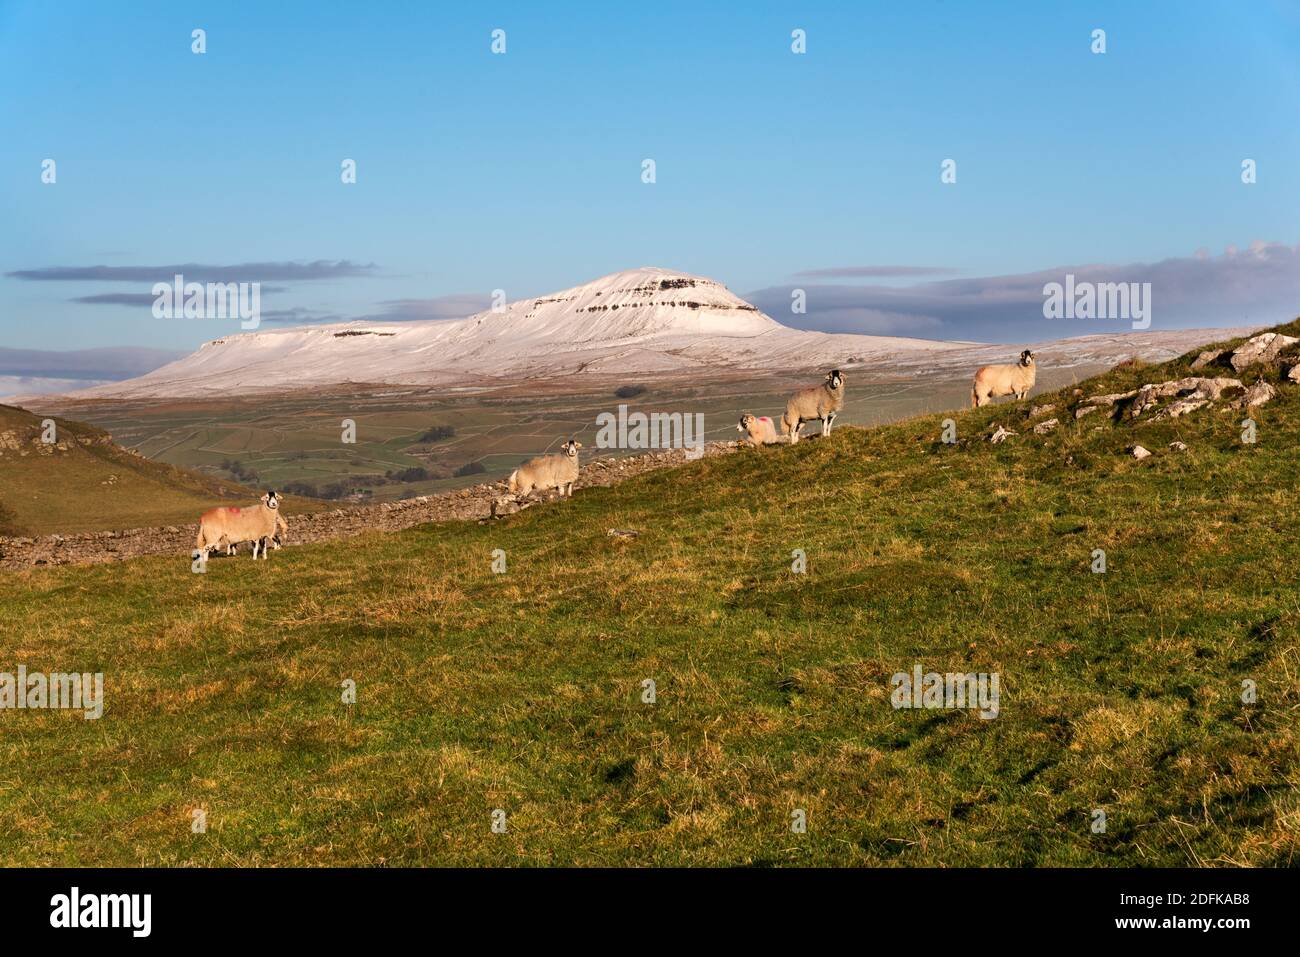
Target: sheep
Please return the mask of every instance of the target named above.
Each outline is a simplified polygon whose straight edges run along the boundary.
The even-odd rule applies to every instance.
[[[1025,398],[1034,385],[1036,378],[1035,355],[1027,348],[1021,353],[1018,364],[1006,364],[981,367],[975,374],[972,390],[972,407],[979,407],[990,403],[994,397],[1009,395],[1014,395],[1017,400]]]
[[[782,434],[788,434],[791,444],[797,443],[803,422],[822,421],[822,436],[829,436],[834,420],[842,409],[844,400],[844,380],[840,370],[836,369],[827,374],[825,383],[800,390],[789,399],[781,421]]]
[[[508,490],[519,499],[525,497],[534,491],[542,492],[556,487],[560,490],[561,497],[572,497],[574,481],[578,478],[580,469],[577,450],[583,446],[572,437],[563,446],[560,453],[534,458],[512,472],[508,480]]]
[[[777,434],[775,425],[770,417],[758,417],[746,412],[741,417],[737,426],[737,430],[745,435],[745,440],[752,446],[759,446],[769,444],[774,444],[780,441]]]
[[[194,549],[201,553],[205,561],[209,551],[225,539],[228,547],[243,540],[254,542],[253,559],[257,559],[260,547],[263,559],[267,558],[266,540],[276,534],[279,525],[278,518],[279,497],[277,492],[272,491],[262,496],[259,504],[251,508],[223,507],[214,508],[202,514]]]
[[[287,538],[287,524],[282,516],[277,511],[276,520],[276,531],[269,541],[271,547],[278,550],[283,546],[283,538]],[[227,556],[236,556],[237,548],[242,542],[231,541],[224,535],[217,544],[219,548],[222,543],[225,543]]]

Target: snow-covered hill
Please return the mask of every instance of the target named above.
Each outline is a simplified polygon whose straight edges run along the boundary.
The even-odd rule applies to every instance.
[[[694,368],[793,369],[838,365],[890,355],[941,352],[963,346],[930,340],[799,331],[780,324],[711,279],[648,266],[616,273],[558,293],[519,301],[460,320],[391,323],[361,322],[242,333],[208,342],[192,354],[138,378],[79,392],[76,397],[139,397],[223,394],[261,390],[282,391],[345,383],[425,384],[484,376],[544,377],[580,373],[633,373],[686,371]]]
[[[784,372],[842,367],[890,377],[964,376],[985,363],[1012,361],[1020,347],[795,330],[779,323],[711,279],[650,266],[616,273],[558,293],[519,301],[463,319],[397,323],[357,322],[242,333],[208,342],[192,354],[139,377],[68,394],[74,398],[142,398],[284,392],[350,383],[407,385],[497,383],[505,379],[604,374],[673,374],[709,370]],[[1246,333],[1245,329],[1121,332],[1034,344],[1041,361],[1050,366],[1105,365],[1130,356],[1161,362],[1206,342]]]

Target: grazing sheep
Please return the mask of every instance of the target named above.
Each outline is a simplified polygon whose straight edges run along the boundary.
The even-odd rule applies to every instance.
[[[758,417],[746,412],[740,419],[737,428],[740,432],[745,434],[747,442],[752,446],[758,446],[778,443],[779,440],[774,422],[768,417]]]
[[[562,496],[572,497],[574,483],[579,475],[578,451],[583,445],[571,437],[563,446],[560,453],[534,458],[518,468],[509,477],[508,490],[521,499],[534,491],[544,491],[554,488],[559,488]]]
[[[263,495],[259,504],[251,508],[221,507],[210,510],[202,514],[195,548],[206,558],[209,551],[220,544],[224,538],[229,547],[239,542],[250,541],[254,542],[253,559],[257,560],[259,549],[266,560],[266,541],[277,533],[279,499],[275,490]]]
[[[822,421],[822,436],[829,436],[834,420],[844,405],[844,381],[840,370],[833,370],[827,374],[825,383],[798,391],[789,400],[781,421],[782,434],[788,434],[791,444],[797,443],[803,422]]]
[[[1004,364],[981,367],[975,374],[972,390],[972,407],[980,407],[991,402],[994,397],[1014,395],[1016,399],[1023,399],[1034,386],[1036,378],[1035,356],[1028,348],[1021,353],[1018,364]]]

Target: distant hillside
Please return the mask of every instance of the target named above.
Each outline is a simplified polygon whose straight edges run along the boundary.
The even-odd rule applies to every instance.
[[[259,493],[229,482],[221,482],[168,465],[152,462],[116,446],[107,432],[80,422],[55,417],[55,444],[42,443],[42,417],[18,408],[0,404],[0,534],[19,535],[48,534],[194,522],[202,510],[227,500],[252,501]]]
[[[392,385],[488,388],[565,379],[578,388],[601,376],[641,376],[682,381],[720,374],[767,375],[836,367],[875,378],[919,377],[937,373],[967,376],[981,365],[1013,358],[1024,345],[994,345],[890,336],[817,332],[787,327],[710,278],[651,266],[611,274],[569,289],[507,303],[462,319],[397,322],[365,321],[234,333],[208,342],[193,353],[136,378],[104,384],[69,394],[77,400],[247,396],[298,393],[342,386]],[[1174,357],[1194,343],[1235,334],[1235,330],[1152,330],[1137,332],[1128,330],[1034,343],[1042,364],[1057,367],[1110,363],[1130,354],[1157,361]]]
[[[112,668],[111,725],[27,712],[0,781],[0,857],[13,865],[440,865],[1295,866],[1300,750],[1300,611],[1296,596],[1295,477],[1300,470],[1300,341],[1247,363],[1192,353],[1157,367],[1127,362],[1104,375],[1030,399],[694,461],[488,523],[451,522],[285,549],[266,562],[223,560],[194,575],[185,555],[7,573],[0,614],[30,660]],[[914,671],[999,676],[996,717],[965,708],[895,707],[891,686]],[[197,839],[188,826],[193,808],[207,809],[209,833]],[[356,681],[356,703],[341,700],[340,682]],[[497,808],[509,830],[492,833]]]
[[[81,398],[225,395],[231,393],[292,391],[344,383],[422,384],[513,376],[548,377],[586,373],[672,373],[713,368],[786,369],[841,365],[871,355],[936,354],[958,347],[950,343],[898,337],[822,333],[792,329],[767,316],[714,280],[672,270],[646,267],[611,274],[573,288],[505,304],[462,319],[401,322],[361,322],[245,332],[208,342],[194,353],[135,379],[81,392]]]

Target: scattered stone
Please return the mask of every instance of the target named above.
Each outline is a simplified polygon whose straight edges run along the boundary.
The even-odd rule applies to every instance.
[[[1055,430],[1059,424],[1057,418],[1051,418],[1034,426],[1033,430],[1035,434],[1046,434]]]
[[[1261,379],[1248,388],[1244,396],[1233,405],[1238,408],[1248,408],[1263,405],[1277,396],[1277,390],[1268,382]]]
[[[1000,444],[1005,441],[1008,437],[1018,434],[999,425],[993,433],[991,433],[988,440],[993,444]]]
[[[1030,409],[1029,416],[1032,418],[1036,417],[1040,415],[1047,414],[1055,410],[1056,406],[1050,403],[1039,406],[1035,406]]]
[[[1135,418],[1156,405],[1161,399],[1173,396],[1178,396],[1195,401],[1200,399],[1200,405],[1190,405],[1177,414],[1182,414],[1207,403],[1219,399],[1225,389],[1242,387],[1240,380],[1223,377],[1210,378],[1204,377],[1187,377],[1182,379],[1144,385],[1137,391],[1135,401],[1132,407],[1132,414]]]
[[[635,538],[639,536],[640,532],[636,530],[626,529],[615,529],[611,528],[606,532],[610,537],[621,538]]]
[[[1287,379],[1292,382],[1300,383],[1300,362],[1291,367],[1287,374]]]
[[[1141,460],[1151,456],[1151,452],[1145,448],[1139,445],[1135,445],[1127,448],[1126,451],[1136,459]]]
[[[1164,409],[1156,413],[1154,419],[1176,418],[1205,406],[1209,401],[1194,394],[1188,397],[1177,400]]]
[[[1300,343],[1300,339],[1273,332],[1266,332],[1251,338],[1232,353],[1230,363],[1235,371],[1240,372],[1254,364],[1273,362],[1281,352],[1293,345]]]
[[[1076,408],[1075,415],[1076,420],[1081,419],[1087,415],[1101,410],[1104,407],[1100,405],[1087,405]]]
[[[1168,447],[1173,450],[1181,452],[1188,450],[1188,446],[1181,441],[1176,440],[1171,442]]]
[[[498,518],[518,513],[523,507],[512,496],[505,496],[493,499],[491,507],[491,517]]]
[[[1197,359],[1192,362],[1190,368],[1193,370],[1199,370],[1215,362],[1228,351],[1224,349],[1219,350],[1211,350],[1202,352],[1198,355]]]
[[[1108,394],[1090,397],[1084,402],[1099,406],[1112,406],[1117,402],[1129,399],[1137,395],[1138,390],[1132,390],[1122,393]]]

